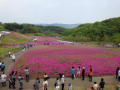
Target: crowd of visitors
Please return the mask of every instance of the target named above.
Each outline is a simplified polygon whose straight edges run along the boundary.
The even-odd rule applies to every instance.
[[[30,72],[28,67],[27,66],[24,70],[24,75],[21,74],[16,71],[12,71],[8,76],[4,73],[5,71],[5,66],[4,62],[0,62],[1,73],[2,71],[0,78],[1,85],[2,87],[6,87],[6,83],[8,80],[8,84],[10,85],[8,85],[10,89],[16,89],[16,82],[18,79],[19,85],[19,90],[22,90],[23,88],[24,82],[22,81],[26,80],[26,82],[29,82],[30,78]],[[74,80],[76,78],[82,78],[80,79],[85,80],[85,76],[87,76],[85,71],[85,67],[82,67],[82,68],[79,66],[76,71],[74,67],[71,68],[71,79]],[[65,90],[65,75],[63,73],[59,73],[59,77],[57,79],[56,77],[55,85],[54,83],[55,90]],[[93,86],[88,90],[104,90],[104,87],[105,83],[103,78],[101,78],[101,81],[98,86],[97,82],[94,82]],[[43,76],[43,81],[42,86],[43,84],[43,90],[48,90],[48,80],[51,78],[45,73]],[[34,82],[33,86],[34,90],[40,90],[40,78],[37,77]],[[92,66],[90,64],[89,75],[88,73],[89,81],[92,82],[92,78],[93,74],[92,70]],[[72,84],[70,81],[67,86],[68,88],[68,90],[72,90]],[[10,54],[9,52],[9,56],[11,56]],[[4,69],[2,68],[3,66],[4,68]],[[118,72],[119,74],[119,69]],[[118,77],[117,75],[116,77]]]
[[[24,51],[25,51],[33,47],[33,45],[31,44],[25,44],[27,45],[23,45],[24,49]]]

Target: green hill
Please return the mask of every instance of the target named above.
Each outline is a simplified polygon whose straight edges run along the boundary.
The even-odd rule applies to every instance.
[[[15,32],[11,32],[11,33],[3,37],[0,44],[1,46],[6,45],[17,45],[22,44],[32,39],[29,38],[29,37],[19,33]]]
[[[14,46],[22,44],[30,40],[31,40],[31,38],[22,34],[16,32],[12,32],[9,34],[4,36],[1,41],[0,44],[0,59],[1,61],[4,57],[8,56],[8,52],[10,51],[10,52],[14,53],[22,49],[20,48],[14,48]],[[9,48],[4,48],[4,46],[13,46],[13,48],[7,47]]]
[[[63,34],[65,40],[76,41],[78,42],[83,41],[97,41],[102,42],[100,41],[109,42],[120,43],[120,17],[116,18],[113,18],[105,20],[100,22],[90,23],[80,25],[76,28],[70,30],[66,30]]]

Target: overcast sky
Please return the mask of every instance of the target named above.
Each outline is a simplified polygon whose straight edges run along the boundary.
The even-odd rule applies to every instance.
[[[26,23],[40,24],[43,23],[64,23],[68,24],[85,23],[99,21],[109,18],[115,17],[119,17],[120,15],[120,0],[0,0],[0,22],[9,22]]]

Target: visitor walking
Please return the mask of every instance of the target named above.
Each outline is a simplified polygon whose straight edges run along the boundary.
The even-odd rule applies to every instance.
[[[49,78],[47,74],[45,72],[44,76],[44,80],[48,80]]]
[[[22,50],[26,51],[27,48],[25,44],[24,46],[24,49]]]
[[[61,84],[62,90],[64,90],[64,84],[65,82],[64,75],[62,75],[61,82]]]
[[[96,83],[98,82],[94,82],[93,88],[94,90],[98,90],[99,88],[98,84]]]
[[[36,78],[35,82],[34,83],[34,90],[39,90],[39,85],[40,81],[39,78]]]
[[[77,77],[80,77],[81,71],[80,65],[77,69]]]
[[[20,74],[18,77],[19,85],[20,85],[19,90],[22,90],[23,88],[23,78]]]
[[[59,90],[60,88],[60,82],[58,78],[57,77],[55,84],[54,83],[55,89],[55,90]]]
[[[2,37],[2,34],[0,34],[0,41]]]
[[[72,81],[75,77],[75,71],[74,67],[72,67],[71,71],[71,75]]]
[[[118,79],[118,75],[119,67],[117,67],[116,70],[116,79]]]
[[[8,55],[10,59],[11,56],[11,52],[9,50]]]
[[[72,83],[68,83],[68,90],[72,90]]]
[[[1,71],[4,72],[5,72],[5,66],[4,62],[2,62],[1,67]]]
[[[12,77],[12,74],[10,74],[8,79],[9,83],[9,88],[11,88],[15,89],[15,85],[14,81]]]
[[[92,83],[92,79],[93,73],[91,68],[88,76],[89,77],[89,81],[91,81]]]
[[[86,79],[85,78],[85,67],[83,67],[82,70],[82,80]]]
[[[15,73],[13,70],[11,74],[12,78],[12,82],[13,88],[15,88],[16,82],[17,70]]]
[[[26,66],[25,70],[26,82],[29,82],[29,68],[27,67]]]
[[[118,80],[120,83],[120,69],[119,67],[118,74]]]
[[[12,75],[10,74],[8,79],[9,83],[9,88],[13,87],[12,86],[12,81],[13,83],[12,79]]]
[[[0,70],[1,72],[1,67],[2,63],[0,60]]]
[[[7,75],[3,72],[1,75],[1,81],[2,87],[5,87],[6,85],[6,81]]]
[[[101,78],[101,81],[99,85],[100,89],[98,90],[104,90],[104,87],[105,83],[103,78]]]
[[[45,80],[43,82],[43,90],[48,90],[48,82],[49,81]]]
[[[59,75],[60,81],[63,75],[63,73],[59,73]]]
[[[17,57],[13,54],[12,53],[11,57],[14,62],[15,62],[16,58]]]

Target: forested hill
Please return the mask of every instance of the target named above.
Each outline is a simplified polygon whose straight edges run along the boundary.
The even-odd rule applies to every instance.
[[[0,23],[0,31],[6,31],[4,30],[10,31],[19,32],[24,34],[29,33],[36,35],[45,36],[55,36],[59,35],[64,32],[65,28],[54,26],[38,26],[31,24],[24,24],[10,23],[3,23],[5,24]]]
[[[78,41],[102,41],[109,42],[120,43],[120,17],[117,18],[113,18],[105,20],[101,22],[90,23],[84,24],[79,25],[77,28],[72,29],[68,31],[68,30],[63,33],[64,39],[67,40],[80,42]]]

